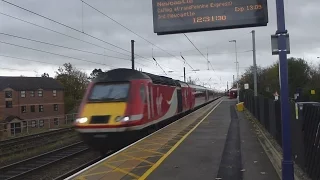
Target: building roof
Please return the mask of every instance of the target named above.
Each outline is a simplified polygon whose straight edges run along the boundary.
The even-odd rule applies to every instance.
[[[5,122],[10,122],[15,119],[22,120],[20,117],[12,115],[8,116],[2,121]]]
[[[4,76],[0,76],[0,91],[1,91],[6,88],[10,88],[13,89],[17,91],[21,91],[26,90],[26,91],[31,90],[43,89],[44,90],[62,90],[64,89],[61,83],[54,79],[49,77],[14,77]]]

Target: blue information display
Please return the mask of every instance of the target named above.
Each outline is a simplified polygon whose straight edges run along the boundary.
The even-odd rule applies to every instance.
[[[159,35],[192,32],[216,30],[262,26],[266,26],[268,22],[268,17],[267,0],[194,0],[153,0],[153,14],[154,32]]]

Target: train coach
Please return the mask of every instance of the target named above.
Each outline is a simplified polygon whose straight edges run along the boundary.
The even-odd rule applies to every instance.
[[[157,124],[178,115],[192,110],[213,100],[216,95],[214,91],[201,86],[193,85],[166,77],[130,69],[119,68],[111,70],[102,74],[90,83],[83,98],[78,111],[78,116],[75,122],[75,128],[80,134],[83,140],[91,147],[102,152],[119,147],[127,142],[138,133],[149,127]]]

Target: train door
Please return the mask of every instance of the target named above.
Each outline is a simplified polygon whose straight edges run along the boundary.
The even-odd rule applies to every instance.
[[[182,92],[181,88],[177,88],[177,92],[178,104],[178,113],[182,112],[183,108],[182,99]]]
[[[149,115],[150,117],[149,108],[148,100],[147,91],[145,85],[146,84],[141,84],[140,87],[140,94],[141,102],[143,109],[142,107],[143,117],[144,117],[149,120],[150,119]]]
[[[153,93],[153,88],[152,83],[149,83],[147,87],[148,87],[148,100],[149,108],[148,106],[149,110],[150,118],[148,119],[153,119],[154,117],[154,108]]]
[[[146,87],[146,96],[147,106],[148,116],[148,120],[152,119],[151,118],[151,112],[150,97],[150,93],[148,85]]]

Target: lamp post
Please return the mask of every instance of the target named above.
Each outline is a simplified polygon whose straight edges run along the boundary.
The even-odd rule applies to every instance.
[[[235,61],[236,65],[237,79],[237,100],[239,104],[239,82],[238,84],[239,76],[239,70],[237,56],[237,44],[236,40],[231,40],[228,42],[234,42],[235,44],[235,49],[236,63]]]

